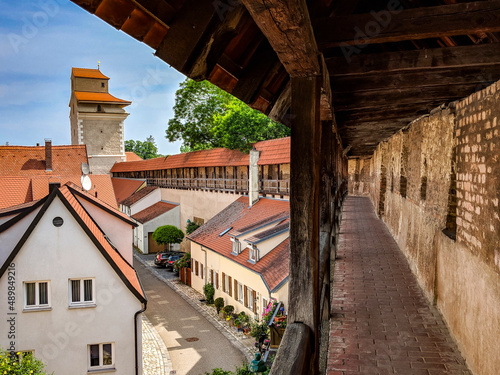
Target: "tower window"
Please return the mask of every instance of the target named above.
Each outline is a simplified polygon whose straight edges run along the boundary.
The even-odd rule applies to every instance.
[[[101,105],[97,105],[97,110],[98,112],[102,112],[102,108]]]
[[[105,87],[105,83],[103,82],[101,82],[101,87],[104,88]]]

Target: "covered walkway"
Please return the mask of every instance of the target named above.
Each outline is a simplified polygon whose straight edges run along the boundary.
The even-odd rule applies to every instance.
[[[418,375],[451,374],[456,375],[471,374],[466,365],[440,314],[435,307],[428,303],[423,294],[405,259],[384,223],[377,218],[369,198],[349,196],[345,201],[333,285],[332,314],[327,375],[360,374],[372,375],[379,374],[405,374]]]

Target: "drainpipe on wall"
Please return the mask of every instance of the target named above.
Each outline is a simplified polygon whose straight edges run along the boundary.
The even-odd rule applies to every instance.
[[[143,303],[143,308],[135,313],[134,318],[134,330],[135,350],[135,373],[136,375],[140,375],[139,373],[139,369],[138,346],[138,342],[137,321],[137,317],[146,310],[147,305],[147,301]]]
[[[258,163],[260,155],[260,151],[256,150],[255,146],[250,152],[249,176],[249,205],[250,207],[258,202],[259,198],[259,170]]]

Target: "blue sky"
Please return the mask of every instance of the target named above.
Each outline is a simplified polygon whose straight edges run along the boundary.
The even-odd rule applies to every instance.
[[[154,50],[92,15],[68,0],[42,0],[26,1],[0,0],[0,144],[21,145],[32,145],[43,142],[45,138],[51,138],[54,144],[70,144],[69,99],[71,67],[96,68],[99,60],[101,71],[110,78],[109,90],[112,95],[134,102],[126,108],[130,115],[125,122],[125,139],[145,140],[147,136],[153,135],[162,154],[174,154],[179,152],[180,142],[170,143],[163,137],[168,121],[173,115],[172,109],[178,85],[185,77],[153,55]]]

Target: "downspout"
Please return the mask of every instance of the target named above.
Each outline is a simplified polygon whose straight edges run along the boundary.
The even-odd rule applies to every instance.
[[[147,306],[147,301],[143,303],[143,308],[135,313],[134,316],[134,330],[135,350],[135,375],[139,375],[138,350],[138,342],[137,321],[137,317],[146,310]]]

